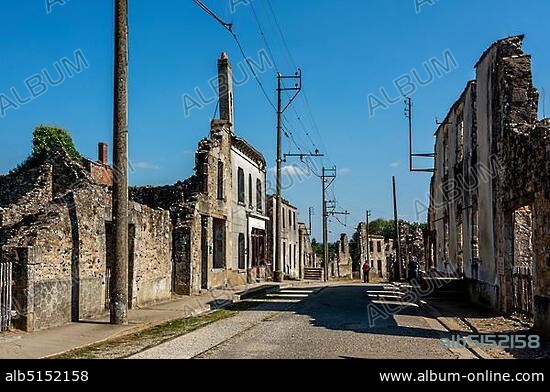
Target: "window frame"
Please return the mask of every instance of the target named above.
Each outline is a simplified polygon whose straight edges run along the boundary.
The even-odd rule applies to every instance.
[[[237,199],[239,204],[242,205],[246,205],[246,191],[245,176],[244,169],[240,167],[238,167],[237,176]]]

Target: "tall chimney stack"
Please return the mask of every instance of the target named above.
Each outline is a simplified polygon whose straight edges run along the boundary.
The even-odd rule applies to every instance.
[[[98,146],[98,160],[101,164],[108,165],[108,145],[105,143],[99,143]]]
[[[230,122],[232,126],[234,122],[233,93],[233,80],[232,67],[229,61],[228,55],[224,52],[218,62],[218,73],[219,95],[219,99],[220,119]]]

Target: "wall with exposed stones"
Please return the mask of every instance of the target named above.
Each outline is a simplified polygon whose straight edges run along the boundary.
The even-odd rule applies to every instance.
[[[341,234],[340,241],[337,242],[338,249],[337,260],[336,259],[337,264],[335,272],[335,277],[343,279],[353,279],[352,262],[352,258],[350,252],[349,242],[347,234]]]
[[[231,167],[231,123],[214,119],[209,137],[199,142],[195,161],[195,175],[185,181],[171,186],[153,187],[138,187],[130,189],[130,199],[148,206],[169,211],[172,228],[171,237],[174,273],[174,292],[181,295],[199,294],[203,290],[243,284],[232,271],[232,237],[229,232],[231,221],[233,195]],[[226,230],[223,268],[214,268],[214,219],[224,222]],[[218,175],[224,185],[223,196],[218,195]],[[219,170],[219,163],[223,164],[223,170]]]
[[[433,182],[430,215],[430,229],[436,233],[435,265],[441,269],[441,262],[449,258],[470,281],[470,295],[476,301],[506,313],[517,311],[514,301],[515,289],[513,281],[514,268],[520,265],[531,265],[534,271],[535,321],[539,329],[549,331],[550,325],[548,321],[550,292],[549,288],[548,235],[548,184],[550,183],[548,121],[538,122],[538,93],[532,83],[531,58],[522,51],[523,35],[498,41],[486,51],[476,66],[477,79],[469,85],[476,93],[464,94],[454,106],[444,124],[439,128],[436,144],[436,171]],[[455,142],[460,136],[456,128],[445,123],[462,124],[464,147],[460,158]],[[458,172],[468,181],[454,181]],[[473,101],[473,105],[467,103],[469,95]]]
[[[18,176],[4,177],[4,182],[14,193],[11,198],[18,201],[10,207],[27,204],[27,209],[20,213],[17,219],[15,213],[0,226],[0,259],[13,262],[14,278],[14,307],[18,314],[14,326],[29,331],[45,329],[65,324],[69,322],[97,317],[105,313],[108,306],[108,268],[109,240],[107,230],[111,216],[111,195],[107,188],[97,184],[85,167],[62,155],[53,160],[44,162],[35,169],[29,169],[28,177],[33,178],[34,173],[44,173],[42,180],[37,182],[35,187],[26,189],[17,178],[25,178],[25,168]],[[130,230],[132,242],[130,257],[132,268],[129,283],[135,306],[169,299],[171,294],[172,255],[169,212],[153,209],[133,203],[130,215]]]
[[[171,299],[172,279],[172,241],[170,215],[168,211],[154,210],[136,203],[132,203],[132,210],[130,214],[130,230],[131,244],[130,255],[131,265],[130,274],[132,307],[137,307],[156,302],[165,301]]]
[[[35,213],[45,206],[53,197],[53,172],[51,164],[46,164],[26,171],[20,171],[5,175],[0,177],[0,227],[6,225],[19,221],[23,216]]]

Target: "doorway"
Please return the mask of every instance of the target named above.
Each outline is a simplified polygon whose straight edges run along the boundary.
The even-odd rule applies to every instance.
[[[513,311],[521,315],[530,319],[534,318],[533,307],[534,298],[533,289],[533,263],[534,259],[533,238],[533,220],[532,207],[529,205],[517,209],[513,214],[513,250],[512,281],[513,303]]]
[[[201,289],[208,290],[208,274],[209,270],[208,265],[208,217],[204,216],[201,216]]]
[[[265,265],[265,242],[266,236],[264,230],[256,229],[252,229],[251,240],[252,244],[251,263],[251,268],[257,268]]]

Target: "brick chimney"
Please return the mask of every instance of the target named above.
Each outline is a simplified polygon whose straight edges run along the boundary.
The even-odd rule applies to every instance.
[[[98,146],[98,159],[99,163],[106,165],[108,165],[108,145],[105,143],[99,143]]]
[[[233,81],[232,68],[227,53],[223,52],[218,62],[218,75],[219,93],[219,97],[220,119],[229,122],[233,125],[234,121],[233,94]]]

